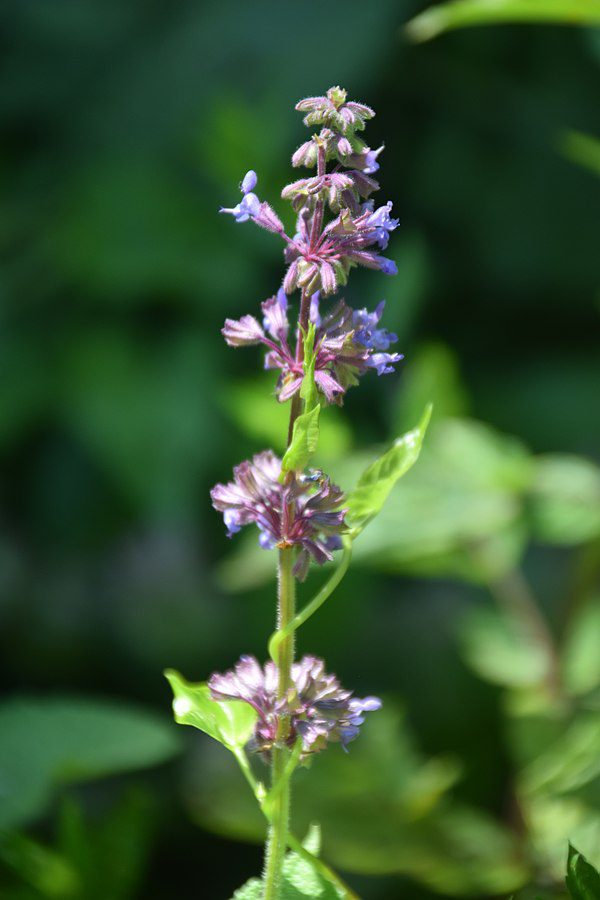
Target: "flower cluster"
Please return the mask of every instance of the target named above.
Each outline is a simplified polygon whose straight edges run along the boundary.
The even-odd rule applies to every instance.
[[[254,456],[252,461],[245,461],[234,468],[234,480],[226,484],[217,484],[211,491],[212,506],[222,513],[230,537],[245,525],[253,523],[259,527],[259,544],[265,549],[299,547],[300,551],[295,561],[294,574],[301,580],[306,576],[311,558],[320,565],[332,559],[332,552],[341,547],[341,535],[345,529],[344,520],[345,510],[341,508],[343,497],[342,491],[319,472],[300,474],[291,473],[283,485],[280,480],[281,460],[268,450]]]
[[[379,375],[392,372],[394,365],[402,359],[402,355],[387,352],[391,344],[398,340],[396,335],[378,327],[385,305],[383,300],[371,314],[366,309],[353,310],[341,300],[323,317],[320,313],[320,297],[318,292],[311,297],[310,319],[316,327],[314,344],[315,358],[314,378],[316,386],[328,402],[340,404],[348,387],[356,384],[359,376],[373,368]],[[299,391],[303,378],[303,363],[297,356],[298,338],[296,334],[296,349],[292,350],[289,343],[288,299],[281,288],[277,295],[262,303],[263,320],[262,327],[254,316],[247,315],[238,320],[227,319],[222,332],[227,343],[234,347],[262,344],[269,350],[265,357],[265,368],[281,370],[276,390],[279,400],[283,403]]]
[[[288,268],[282,285],[288,294],[299,288],[311,294],[318,290],[327,295],[335,293],[341,285],[345,285],[352,267],[358,264],[393,276],[397,271],[396,263],[379,252],[386,249],[390,234],[400,222],[391,216],[391,201],[376,209],[370,195],[379,189],[379,183],[371,176],[380,168],[377,159],[383,148],[371,149],[357,134],[375,114],[367,105],[346,101],[346,92],[337,87],[329,90],[325,96],[308,98],[298,103],[295,109],[306,112],[305,125],[323,125],[322,130],[300,146],[291,159],[294,166],[317,167],[317,174],[294,181],[283,189],[282,198],[290,201],[297,215],[296,234],[291,238],[285,233],[282,224],[270,206],[260,202],[253,192],[257,179],[253,170],[247,173],[241,184],[243,199],[237,206],[220,210],[232,214],[239,223],[251,219],[262,227],[280,234],[286,242],[285,255]],[[329,208],[334,217],[323,227],[324,206]],[[327,172],[328,162],[335,162],[334,170]]]
[[[336,677],[325,672],[323,661],[313,656],[306,656],[292,666],[291,677],[293,688],[281,699],[277,698],[278,670],[271,660],[262,668],[254,657],[243,656],[233,669],[222,674],[214,673],[207,682],[213,699],[220,701],[241,700],[251,705],[258,715],[251,747],[269,759],[271,749],[276,742],[278,723],[281,716],[289,717],[290,727],[285,743],[292,748],[299,737],[302,742],[302,753],[304,757],[324,749],[329,742],[339,742],[346,751],[348,743],[358,735],[365,713],[379,709],[382,703],[377,697],[353,698],[351,692],[342,689]]]

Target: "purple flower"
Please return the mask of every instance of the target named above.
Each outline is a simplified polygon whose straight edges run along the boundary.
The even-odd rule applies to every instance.
[[[376,150],[367,150],[364,157],[363,171],[367,174],[372,174],[378,170],[380,166],[377,160],[378,155],[384,150],[383,145]]]
[[[370,368],[375,368],[380,375],[393,371],[393,365],[402,359],[401,355],[385,353],[397,339],[396,335],[378,326],[385,306],[383,300],[371,314],[365,309],[353,310],[341,300],[325,315],[320,314],[320,296],[318,291],[311,296],[310,321],[316,326],[315,339],[315,384],[328,403],[341,404],[348,388],[358,383],[358,378]],[[227,319],[222,332],[228,344],[235,347],[263,343],[268,349],[265,359],[265,368],[280,370],[276,391],[280,402],[285,402],[300,390],[304,374],[303,363],[288,342],[290,327],[287,314],[288,302],[284,291],[280,289],[277,295],[262,303],[263,328],[253,316],[244,316],[239,320]]]
[[[253,191],[257,183],[257,175],[253,170],[249,170],[244,177],[240,185],[240,189],[244,195],[242,201],[232,208],[227,208],[221,207],[218,212],[232,214],[238,222],[244,222],[251,218],[257,217],[260,212],[261,202]]]
[[[383,273],[391,276],[396,275],[398,271],[396,263],[392,260],[388,258],[381,256],[375,256],[373,260],[377,263],[376,267],[380,269]]]
[[[394,365],[399,362],[404,358],[402,354],[378,353],[374,353],[369,358],[367,365],[372,368],[376,369],[378,375],[389,374],[394,372]]]
[[[343,500],[342,491],[320,472],[316,481],[309,477],[295,475],[285,485],[280,483],[281,461],[269,450],[254,456],[253,460],[243,462],[234,468],[234,480],[226,484],[218,484],[210,491],[214,508],[223,513],[229,538],[243,526],[253,523],[258,526],[260,533],[259,542],[265,549],[299,546],[299,551],[293,572],[301,579],[306,575],[311,558],[320,565],[332,559],[333,550],[338,548],[339,541],[330,542],[332,537],[338,538],[345,530],[344,516],[346,511],[340,508]]]
[[[358,736],[366,712],[381,708],[381,700],[375,697],[353,698],[352,693],[343,689],[334,675],[326,673],[323,661],[313,656],[306,656],[291,666],[293,687],[285,698],[277,699],[278,669],[271,660],[262,668],[254,657],[243,656],[233,669],[222,674],[216,673],[209,678],[208,685],[212,696],[216,701],[239,700],[249,703],[259,716],[250,746],[269,760],[271,749],[276,740],[279,718],[284,715],[290,717],[290,729],[286,744],[294,746],[299,736],[302,742],[302,758],[326,748],[329,742],[339,742],[345,751],[349,742]]]
[[[398,339],[395,334],[379,328],[377,326],[385,308],[385,301],[381,301],[378,305],[373,313],[369,313],[365,308],[353,311],[353,322],[355,329],[355,339],[360,343],[372,350],[380,351],[384,351],[388,349],[391,343],[395,343]]]
[[[373,212],[367,220],[366,226],[373,229],[375,239],[382,250],[386,249],[389,242],[389,234],[399,226],[399,220],[391,218],[390,214],[392,207],[392,202],[388,201],[386,205],[378,208],[375,212]]]

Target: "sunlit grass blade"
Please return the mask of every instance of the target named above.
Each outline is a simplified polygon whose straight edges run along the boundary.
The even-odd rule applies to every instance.
[[[429,40],[446,31],[458,28],[503,23],[534,22],[543,22],[567,25],[600,25],[600,0],[455,0],[452,2],[428,8],[410,21],[404,28],[412,41],[419,42]]]

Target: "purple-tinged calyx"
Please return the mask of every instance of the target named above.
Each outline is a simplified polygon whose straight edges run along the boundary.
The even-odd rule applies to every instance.
[[[270,451],[265,451],[234,467],[234,480],[226,484],[218,484],[210,491],[213,507],[222,513],[229,538],[245,525],[255,523],[260,531],[259,542],[264,549],[298,547],[299,551],[293,571],[301,580],[305,577],[311,559],[320,565],[332,559],[333,551],[340,548],[340,537],[346,530],[344,519],[346,510],[342,508],[343,492],[320,472],[317,480],[304,476],[292,475],[285,485],[280,483],[281,461]]]
[[[290,264],[284,280],[284,288],[287,293],[309,284],[311,291],[320,290],[325,295],[334,293],[340,285],[345,284],[351,267],[356,264],[381,271],[389,275],[397,273],[396,263],[378,253],[388,245],[390,233],[398,227],[399,221],[390,216],[392,206],[390,202],[374,211],[372,200],[359,204],[353,199],[354,211],[348,207],[341,209],[340,213],[328,223],[319,236],[315,237],[312,230],[310,213],[303,209],[298,217],[296,234],[285,250],[286,261]]]
[[[292,666],[292,687],[284,698],[277,699],[278,671],[273,661],[268,661],[263,668],[253,656],[243,656],[233,669],[222,674],[214,673],[207,682],[212,696],[217,701],[240,700],[250,704],[258,716],[250,747],[269,760],[271,750],[277,739],[278,724],[281,716],[289,717],[290,728],[286,743],[292,748],[299,737],[302,742],[302,758],[325,749],[330,742],[339,742],[345,751],[349,742],[358,736],[365,714],[381,707],[381,701],[378,697],[354,698],[350,692],[343,689],[335,675],[326,673],[323,661],[313,656],[306,656]]]

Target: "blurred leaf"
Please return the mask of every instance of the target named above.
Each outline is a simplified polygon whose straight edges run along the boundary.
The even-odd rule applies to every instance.
[[[600,874],[589,863],[584,856],[577,851],[573,846],[569,844],[566,881],[569,892],[573,900],[600,900]]]
[[[600,685],[600,597],[594,597],[579,609],[570,625],[562,656],[563,676],[566,687],[572,693],[577,695],[587,693]]]
[[[391,573],[407,572],[423,575],[453,576],[470,581],[487,583],[490,579],[499,577],[518,563],[528,539],[523,520],[523,494],[531,482],[532,458],[518,441],[497,432],[480,422],[450,419],[432,423],[417,465],[395,486],[381,511],[354,543],[353,563]],[[263,583],[275,575],[272,560],[258,547],[255,538],[239,540],[237,549],[220,565],[219,578],[224,589],[240,590]],[[370,454],[363,453],[346,456],[330,464],[328,470],[335,482],[343,486],[357,481]]]
[[[530,479],[530,458],[517,441],[497,433],[481,423],[467,420],[444,420],[433,425],[417,466],[396,488],[381,513],[356,543],[354,560],[390,572],[402,571],[428,575],[451,575],[469,580],[486,582],[514,566],[523,550],[527,538],[522,528],[520,495]]]
[[[450,804],[445,794],[458,777],[457,765],[446,759],[423,760],[414,750],[405,725],[387,704],[374,720],[367,723],[347,756],[335,748],[314,758],[309,772],[299,769],[294,778],[294,824],[300,830],[305,829],[316,817],[323,827],[323,857],[346,871],[367,874],[399,873],[410,876],[451,896],[470,892],[478,896],[500,894],[521,886],[527,877],[510,836],[485,815]],[[215,833],[246,840],[262,840],[264,827],[251,794],[237,789],[241,778],[225,754],[214,752],[212,744],[204,744],[194,780],[185,788],[195,819]]]
[[[190,684],[178,673],[172,670],[168,670],[164,673],[174,693],[173,708],[175,719],[178,723],[192,726],[204,732],[230,749],[242,748],[251,737],[257,718],[257,713],[249,704],[242,701],[233,701],[219,702],[212,699],[208,686],[204,683]]]
[[[511,22],[550,22],[569,25],[600,25],[600,0],[455,0],[442,5],[431,7],[418,15],[404,27],[412,41],[425,41],[437,36],[442,32],[457,28]]]
[[[81,883],[78,874],[67,859],[58,853],[27,837],[16,833],[7,832],[0,836],[0,860],[14,871],[20,878],[31,886],[44,897],[66,900],[80,896]]]
[[[532,527],[535,536],[550,543],[571,545],[590,540],[600,534],[600,469],[593,463],[583,458],[562,454],[540,456],[535,458],[533,479],[529,496]]]
[[[533,634],[529,635],[511,619],[494,608],[473,608],[462,622],[460,635],[465,659],[475,672],[485,679],[496,684],[512,687],[524,687],[541,684],[547,676],[550,662],[544,648],[540,646]]]
[[[572,841],[585,851],[587,858],[592,860],[595,866],[600,865],[600,810],[597,804],[591,804],[578,795],[540,795],[519,798],[519,804],[526,822],[533,854],[538,862],[539,870],[558,882],[564,877],[564,855],[568,841]]]
[[[586,168],[600,177],[600,140],[587,134],[575,131],[567,131],[562,135],[559,146],[564,156],[576,163]]]
[[[260,443],[271,446],[276,452],[283,453],[286,448],[287,429],[289,420],[289,405],[274,402],[272,376],[251,378],[229,384],[221,398],[222,404],[235,424],[244,434]],[[319,438],[318,457],[322,459],[339,456],[347,453],[352,443],[352,434],[348,422],[340,416],[337,408],[326,408],[321,410],[319,421],[320,434]]]
[[[432,406],[432,422],[447,418],[464,416],[468,411],[469,404],[466,389],[461,380],[457,358],[450,348],[441,343],[427,343],[419,347],[416,353],[412,353],[410,364],[403,374],[402,389],[399,393],[399,413],[397,425],[398,430],[408,429],[429,402]]]
[[[4,702],[0,707],[0,828],[14,827],[36,818],[43,813],[55,789],[62,784],[83,781],[158,764],[174,755],[180,745],[170,727],[161,719],[128,704],[54,697],[41,700],[17,698]]]
[[[579,714],[558,739],[542,751],[538,757],[522,771],[519,779],[521,790],[526,794],[568,793],[579,789],[600,776],[600,712],[590,712]]]
[[[209,376],[212,354],[202,335],[191,333],[161,337],[155,343],[143,344],[118,331],[96,330],[73,341],[62,357],[64,415],[72,431],[125,493],[153,514],[181,516],[193,506],[195,481],[219,439],[219,429],[211,410],[211,386]]]
[[[347,520],[351,529],[362,530],[380,511],[395,484],[417,461],[430,418],[432,409],[429,405],[423,414],[419,423],[415,428],[396,440],[391,448],[368,467],[360,477],[356,486],[347,496],[346,505],[348,509]]]
[[[80,807],[70,799],[65,800],[60,809],[58,835],[55,848],[51,849],[38,842],[13,832],[5,832],[0,839],[0,860],[14,871],[16,878],[35,887],[35,897],[81,900],[130,900],[140,883],[149,847],[150,830],[153,826],[152,807],[146,794],[136,791],[129,794],[98,821],[89,824],[85,821]]]

